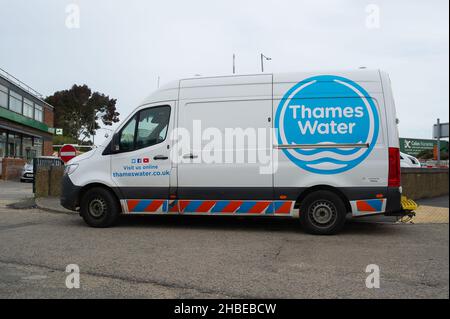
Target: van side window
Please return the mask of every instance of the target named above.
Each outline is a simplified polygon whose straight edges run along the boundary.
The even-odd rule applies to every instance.
[[[119,142],[119,149],[121,152],[130,151],[134,149],[134,139],[136,124],[136,114],[125,126],[121,131],[120,133]]]
[[[139,149],[147,147],[163,142],[166,138],[168,125],[169,125],[170,113],[170,106],[162,106],[160,107],[156,107],[143,110],[139,113],[139,120],[138,124],[136,140],[136,144],[135,148]]]

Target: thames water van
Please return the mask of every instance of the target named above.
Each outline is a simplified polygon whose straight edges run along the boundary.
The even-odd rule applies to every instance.
[[[72,210],[78,210],[87,224],[94,227],[105,227],[113,225],[121,214],[180,214],[285,217],[298,218],[306,231],[317,234],[334,234],[343,227],[347,215],[360,216],[383,214],[402,215],[401,198],[399,140],[395,107],[388,74],[377,70],[359,70],[346,72],[271,74],[190,78],[173,82],[159,89],[134,110],[103,146],[75,158],[67,164],[63,181],[62,206]]]

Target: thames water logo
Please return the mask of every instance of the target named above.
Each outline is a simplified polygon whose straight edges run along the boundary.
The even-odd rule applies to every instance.
[[[364,89],[356,83],[346,78],[328,75],[323,75],[309,78],[297,84],[288,91],[280,102],[276,112],[275,122],[278,144],[293,147],[283,148],[283,151],[290,160],[302,169],[319,174],[335,174],[344,172],[353,168],[363,161],[372,151],[377,141],[379,130],[379,118],[377,109],[374,101]],[[336,144],[336,148],[315,148],[310,145]],[[367,147],[339,148],[343,144],[351,144],[368,145]]]

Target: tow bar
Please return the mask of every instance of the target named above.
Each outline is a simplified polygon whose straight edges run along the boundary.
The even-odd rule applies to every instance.
[[[398,222],[405,223],[410,223],[414,224],[413,219],[416,215],[415,211],[417,210],[418,206],[416,202],[412,200],[407,198],[406,196],[402,196],[401,199],[401,203],[404,214],[403,216],[399,216],[398,221]]]

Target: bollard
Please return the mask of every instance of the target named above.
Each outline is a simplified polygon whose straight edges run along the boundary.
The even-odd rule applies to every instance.
[[[61,183],[64,172],[64,166],[52,166],[50,167],[49,188],[49,196],[55,197],[59,197],[61,194]]]
[[[50,171],[48,167],[39,167],[36,172],[35,177],[35,197],[45,197],[49,195],[49,185]]]

